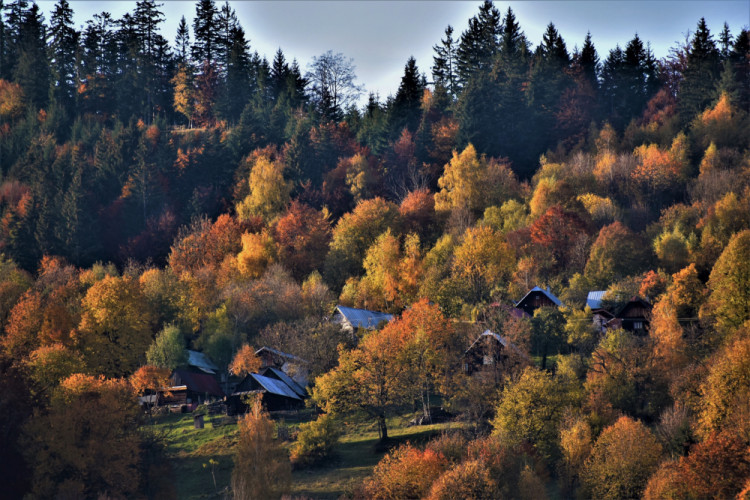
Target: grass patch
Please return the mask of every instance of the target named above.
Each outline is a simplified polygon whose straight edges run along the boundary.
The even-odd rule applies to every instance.
[[[191,500],[208,499],[221,499],[230,483],[233,466],[234,447],[238,439],[238,431],[236,422],[213,428],[212,419],[221,417],[206,417],[205,429],[194,429],[192,414],[174,414],[155,418],[149,426],[153,431],[163,436],[168,446],[168,455],[173,467],[178,498]],[[347,425],[336,449],[337,456],[328,463],[316,468],[293,470],[290,494],[318,499],[335,499],[352,492],[372,470],[385,453],[376,450],[378,435],[373,425]],[[389,420],[389,435],[392,448],[407,441],[417,444],[422,444],[446,429],[455,428],[457,424],[437,424],[425,426],[406,427],[407,418]],[[308,414],[301,414],[296,417],[286,416],[278,422],[283,426],[292,427],[312,416]],[[210,463],[211,458],[219,463],[213,467],[216,479],[216,487],[214,487]]]

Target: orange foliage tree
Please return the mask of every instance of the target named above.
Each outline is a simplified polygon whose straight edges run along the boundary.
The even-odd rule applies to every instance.
[[[583,483],[590,495],[594,498],[613,500],[624,498],[640,498],[648,479],[657,468],[661,458],[662,449],[660,444],[647,428],[640,422],[627,417],[620,417],[613,425],[605,428],[594,445],[590,456],[586,461],[582,474]]]
[[[329,222],[324,214],[307,205],[293,201],[287,211],[276,223],[274,227],[274,238],[277,243],[280,262],[291,271],[295,278],[302,279],[319,266],[323,261],[328,250],[328,245],[331,235],[331,228]]]
[[[93,498],[103,495],[130,497],[135,496],[141,486],[140,454],[141,438],[138,430],[139,410],[128,381],[76,374],[65,379],[52,395],[48,413],[33,416],[24,430],[25,453],[29,463],[34,464],[32,493],[41,498]]]
[[[274,437],[275,431],[275,424],[262,409],[260,401],[256,400],[249,413],[238,421],[239,439],[235,449],[235,466],[232,472],[232,491],[234,498],[243,500],[262,499],[279,499],[290,483],[291,477],[291,466],[286,450]]]
[[[260,369],[262,364],[260,358],[255,353],[255,349],[246,343],[236,353],[229,367],[229,371],[236,376],[244,376],[251,373],[257,373]]]
[[[371,477],[366,480],[363,486],[363,491],[366,498],[381,500],[393,500],[405,498],[422,498],[426,496],[432,484],[443,472],[447,467],[448,463],[444,456],[430,449],[421,450],[407,443],[384,457],[376,466]]]

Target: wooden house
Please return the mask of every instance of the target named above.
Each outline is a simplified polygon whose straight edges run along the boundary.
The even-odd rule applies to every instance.
[[[272,348],[265,346],[257,350],[255,354],[261,359],[261,370],[271,367],[276,368],[292,379],[297,384],[303,387],[307,386],[309,375],[309,362],[292,354],[282,352]]]
[[[181,406],[191,411],[196,405],[223,398],[224,394],[217,380],[214,376],[208,374],[195,372],[188,369],[175,369],[170,378],[171,385],[168,390],[169,394],[159,393],[158,405]]]
[[[480,372],[493,374],[496,382],[500,380],[506,368],[519,362],[526,358],[525,354],[521,351],[506,338],[489,330],[485,330],[471,345],[464,353],[462,365],[464,373],[471,375]]]
[[[523,311],[530,316],[533,316],[534,311],[542,307],[558,307],[562,306],[562,302],[547,288],[546,290],[539,287],[534,287],[521,299],[514,304],[516,308]]]
[[[283,375],[281,371],[275,368],[268,368],[263,375],[256,373],[247,375],[236,387],[231,396],[226,399],[231,413],[243,413],[247,410],[247,406],[243,400],[243,396],[255,394],[261,396],[263,405],[268,411],[291,410],[299,409],[304,407],[304,395],[301,387]],[[291,386],[287,384],[286,379],[292,382]]]
[[[652,307],[650,303],[643,299],[638,297],[632,297],[629,301],[622,305],[618,311],[614,314],[614,318],[608,321],[605,325],[605,329],[610,329],[621,328],[632,332],[639,335],[644,335],[648,333],[650,322],[650,316]]]

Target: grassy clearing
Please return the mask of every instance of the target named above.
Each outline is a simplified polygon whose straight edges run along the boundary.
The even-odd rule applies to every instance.
[[[178,498],[191,500],[208,499],[221,499],[230,482],[233,465],[233,452],[238,436],[236,423],[215,427],[211,424],[214,417],[206,417],[205,429],[194,429],[192,414],[158,416],[150,427],[165,438],[174,472]],[[351,425],[346,428],[338,446],[336,458],[318,468],[295,470],[292,475],[291,495],[320,499],[334,499],[351,492],[372,470],[385,453],[375,450],[378,439],[377,432],[371,426]],[[392,445],[396,446],[404,442],[421,443],[457,424],[438,424],[426,426],[406,427],[406,419],[389,420],[389,435]],[[287,418],[279,422],[283,427],[295,427],[299,420],[305,420],[304,414],[301,419]],[[210,463],[212,459],[219,463],[213,467],[216,479],[216,487],[214,487]]]

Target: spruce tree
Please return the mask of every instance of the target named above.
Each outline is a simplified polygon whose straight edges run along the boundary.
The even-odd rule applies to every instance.
[[[584,75],[591,85],[594,90],[598,89],[599,85],[598,76],[600,67],[598,54],[592,40],[590,32],[588,32],[584,42],[583,47],[580,53],[580,59],[579,61]]]
[[[456,53],[456,68],[459,87],[465,86],[473,75],[479,72],[489,72],[492,66],[492,62],[498,51],[501,36],[503,32],[502,17],[500,13],[490,0],[485,0],[480,8],[479,13],[470,19],[468,29],[462,33]]]
[[[688,48],[686,65],[678,96],[678,110],[682,123],[686,124],[698,113],[702,112],[709,104],[721,69],[719,52],[704,18],[701,18]]]
[[[194,62],[200,65],[205,61],[213,62],[216,58],[217,45],[218,41],[219,19],[219,15],[214,0],[199,0],[196,6],[196,15],[193,21],[193,33],[195,40],[192,47],[192,55]]]
[[[50,79],[50,71],[46,43],[47,36],[43,16],[38,5],[34,3],[28,10],[24,12],[18,40],[18,58],[13,73],[13,80],[20,85],[23,89],[26,102],[38,109],[46,107],[49,97]]]
[[[458,90],[456,68],[457,49],[456,42],[452,37],[453,31],[453,27],[449,25],[445,31],[445,38],[441,39],[441,43],[432,47],[434,51],[432,73],[435,86],[441,86],[446,89],[451,97],[455,100]]]
[[[178,65],[188,64],[190,56],[190,32],[184,16],[182,16],[178,27],[175,42],[175,51],[176,61]]]
[[[414,57],[410,57],[406,63],[400,85],[398,89],[390,111],[390,116],[391,130],[394,137],[398,136],[403,128],[408,128],[412,133],[415,132],[420,120],[421,114],[421,104],[422,98],[426,85],[423,77],[420,76]]]
[[[80,35],[73,27],[73,11],[67,0],[59,0],[51,14],[50,23],[50,47],[52,80],[50,91],[50,98],[69,113],[74,113],[76,93],[76,59],[78,51],[78,43]]]

